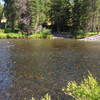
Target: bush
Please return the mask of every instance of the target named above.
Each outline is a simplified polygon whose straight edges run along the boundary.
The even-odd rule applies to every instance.
[[[6,28],[4,32],[7,33],[13,33],[11,32],[16,33],[20,32],[20,28],[19,30],[18,28],[12,31],[12,29],[10,28]]]
[[[20,38],[24,36],[20,33],[7,33],[7,38]]]
[[[47,35],[47,39],[52,39],[53,37],[53,35]]]
[[[12,32],[11,28],[7,28],[3,31],[6,33],[11,33]]]
[[[84,38],[85,36],[84,30],[78,30],[74,32],[74,36],[77,38]]]
[[[42,37],[42,39],[46,38],[50,39],[54,36],[51,34],[51,30],[49,29],[44,29],[44,30],[36,34],[30,35],[29,38],[37,39],[41,39]]]
[[[4,33],[4,29],[0,29],[0,33]]]
[[[7,35],[3,33],[0,33],[0,39],[3,39],[7,37]]]
[[[22,33],[4,33],[5,31],[6,30],[0,29],[0,39],[7,38],[21,38],[25,35],[22,35]]]
[[[45,29],[38,34],[41,34],[42,38],[47,38],[48,35],[51,35],[51,30],[49,29]]]
[[[76,99],[74,100],[100,100],[100,85],[92,75],[92,74],[89,73],[89,75],[86,79],[85,77],[84,80],[79,84],[78,84],[75,82],[69,82],[67,88],[61,89],[65,92],[64,93],[69,95],[73,97],[74,98]]]
[[[40,34],[32,34],[34,35],[30,35],[29,38],[37,39],[42,38],[42,35]]]
[[[49,95],[48,93],[46,94],[43,96],[42,95],[40,99],[35,99],[33,96],[31,100],[51,100],[51,95]]]
[[[79,39],[82,38],[88,37],[94,35],[99,34],[99,32],[84,32],[83,30],[79,30],[75,32],[74,35],[75,37]]]
[[[0,39],[6,38],[6,34],[4,34],[4,30],[2,29],[0,29]]]
[[[12,29],[8,28],[4,30],[2,29],[0,29],[0,38],[21,38],[25,36],[25,34],[19,33],[11,32],[11,30]],[[36,39],[41,39],[46,38],[50,39],[54,36],[51,34],[51,30],[49,29],[44,29],[44,30],[40,32],[37,34],[30,35],[27,37],[31,38]],[[15,31],[17,32],[16,29]],[[6,33],[5,34],[5,32],[6,32]]]

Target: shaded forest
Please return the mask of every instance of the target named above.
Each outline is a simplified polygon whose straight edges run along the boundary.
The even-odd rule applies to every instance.
[[[75,33],[78,31],[90,32],[99,31],[100,29],[100,0],[4,0],[4,6],[1,15],[0,20],[1,22],[2,17],[5,17],[7,20],[5,27],[6,28],[11,28],[12,31],[17,30],[28,33],[28,34],[32,34],[36,33],[44,28],[47,28],[52,30],[52,32],[58,32],[56,33],[65,32]]]

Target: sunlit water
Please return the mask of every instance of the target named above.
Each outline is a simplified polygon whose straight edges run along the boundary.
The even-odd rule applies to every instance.
[[[0,100],[31,100],[32,97],[36,97],[38,98],[46,93],[50,93],[52,97],[52,100],[56,100],[56,95],[60,94],[61,92],[61,88],[67,85],[68,82],[74,80],[78,82],[80,82],[81,81],[83,77],[87,76],[88,71],[89,71],[96,77],[99,82],[100,80],[100,42],[87,42],[72,40],[31,40],[25,39],[27,40],[0,40]],[[65,96],[61,96],[62,100],[65,100],[65,98]],[[66,100],[70,100],[72,99],[70,97],[66,97],[67,98]]]

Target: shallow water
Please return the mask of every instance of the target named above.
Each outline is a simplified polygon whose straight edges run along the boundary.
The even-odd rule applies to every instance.
[[[100,82],[100,42],[88,42],[72,40],[27,40],[29,39],[23,40],[12,40],[8,39],[10,40],[0,40],[0,100],[31,100],[32,96],[37,97],[39,97],[38,98],[46,93],[50,93],[53,99],[51,100],[55,100],[57,99],[53,97],[61,92],[61,88],[65,86],[68,82],[69,81],[75,80],[78,82],[82,81],[83,76],[86,76],[89,70]],[[72,100],[68,96],[67,100]],[[65,100],[64,96],[62,97],[63,99],[61,100]]]

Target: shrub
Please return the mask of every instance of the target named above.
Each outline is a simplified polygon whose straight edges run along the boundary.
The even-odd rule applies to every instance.
[[[29,38],[37,39],[42,38],[42,35],[40,34],[32,34],[34,35],[30,35]]]
[[[0,29],[0,33],[4,33],[4,29]]]
[[[79,84],[78,84],[75,82],[69,82],[67,88],[61,89],[65,92],[64,93],[69,95],[73,97],[74,98],[76,99],[74,100],[100,100],[100,85],[97,81],[92,75],[92,74],[89,73],[89,75],[86,79],[85,77],[84,80]]]
[[[80,29],[82,30],[78,30],[74,32],[74,36],[77,38],[84,38],[85,36],[84,30]]]
[[[79,39],[82,38],[88,37],[94,35],[99,34],[99,32],[84,32],[83,30],[79,30],[74,32],[74,36]]]
[[[7,33],[7,38],[20,38],[24,36],[20,33]]]
[[[0,29],[0,39],[6,38],[6,34],[5,34],[3,29]]]
[[[6,33],[11,33],[12,32],[11,28],[7,28],[3,31]]]
[[[52,33],[51,35],[47,35],[47,39],[52,39],[53,37]]]
[[[16,33],[20,32],[20,29],[16,28],[17,29],[13,30],[10,28],[6,28],[4,32],[7,33],[13,33],[11,32]]]
[[[51,35],[51,30],[49,29],[44,29],[40,32],[38,33],[41,34],[42,38],[47,38],[48,35]]]
[[[0,39],[3,39],[7,37],[7,35],[3,33],[0,33]]]
[[[36,99],[33,97],[29,100],[51,100],[51,97],[48,93],[46,94],[43,96],[42,95],[40,99]]]
[[[51,30],[49,29],[44,29],[44,30],[36,34],[30,35],[29,38],[37,39],[41,39],[42,37],[42,39],[46,38],[50,39],[54,36],[51,34]]]

